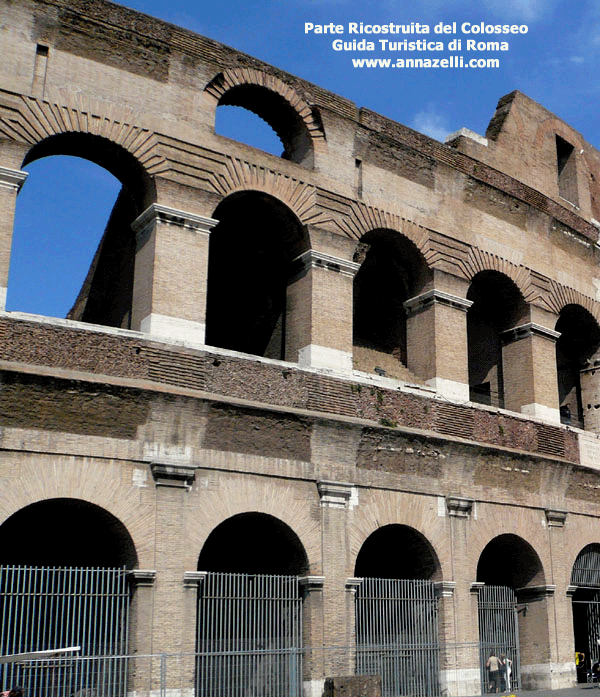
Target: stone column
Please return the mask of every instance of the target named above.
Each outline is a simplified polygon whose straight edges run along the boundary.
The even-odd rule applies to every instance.
[[[324,576],[308,576],[299,578],[299,583],[303,596],[302,619],[303,662],[302,666],[303,672],[303,691],[304,697],[321,697],[323,690],[323,681],[325,677],[325,667],[323,647],[323,588],[325,580]]]
[[[403,303],[407,313],[407,367],[416,375],[423,379],[440,393],[450,399],[465,402],[469,400],[468,356],[466,312],[473,303],[465,298],[441,290],[432,289]]]
[[[549,572],[550,582],[562,591],[547,596],[550,638],[549,683],[550,689],[559,689],[573,686],[577,681],[574,659],[574,653],[576,648],[574,644],[573,613],[571,598],[568,594],[571,575],[571,566],[567,564],[565,552],[568,548],[565,538],[565,524],[567,516],[567,511],[555,509],[546,509],[545,512],[552,566]],[[562,592],[566,588],[567,593]]]
[[[354,645],[354,607],[350,608],[343,592],[345,582],[347,577],[348,557],[348,514],[353,487],[351,483],[332,481],[318,481],[317,486],[320,494],[323,566],[325,581],[323,588],[323,637],[324,657],[324,677],[331,677],[349,674],[351,658],[347,647]],[[326,647],[342,647],[334,651]]]
[[[585,430],[598,434],[600,431],[600,351],[597,351],[593,357],[591,358],[587,367],[580,371],[580,385],[581,391],[582,413]]]
[[[14,221],[16,197],[27,177],[27,172],[0,166],[0,311],[4,311],[6,307],[6,301]]]
[[[292,274],[287,291],[286,359],[304,366],[329,369],[338,372],[352,372],[352,325],[353,279],[360,266],[353,262],[315,250],[309,250],[294,260]]]
[[[473,587],[463,565],[455,565],[455,560],[469,558],[469,532],[475,505],[473,500],[463,497],[450,495],[445,498],[445,511],[449,522],[450,557],[452,581],[439,582],[438,593],[440,605],[440,637],[441,647],[440,684],[449,690],[450,694],[462,694],[477,695],[481,692],[478,645],[479,639],[477,597],[472,594]]]
[[[536,417],[552,423],[560,423],[560,414],[559,410],[556,361],[556,340],[560,334],[537,323],[530,321],[502,333],[502,362],[504,381],[504,405],[506,409]]]
[[[552,669],[553,658],[552,639],[554,595],[556,587],[551,584],[517,589],[518,617],[521,669],[521,689],[528,690],[546,690],[551,689],[555,679]]]
[[[151,639],[152,633],[154,584],[157,571],[136,569],[129,572],[131,595],[129,629],[129,644],[127,653],[137,657],[129,661],[128,678],[128,693],[146,690],[148,683],[148,676],[151,671],[150,659],[146,658],[152,651]]]
[[[160,572],[155,583],[151,643],[152,653],[169,654],[162,659],[163,665],[157,660],[152,666],[151,676],[156,686],[164,679],[169,690],[192,689],[194,682],[194,663],[192,655],[195,650],[196,622],[195,608],[190,615],[190,607],[194,607],[195,588],[182,566],[185,555],[185,543],[184,527],[187,495],[195,479],[195,468],[166,460],[152,459],[150,465],[156,488],[155,521],[155,562]]]
[[[136,252],[132,312],[132,329],[138,330],[159,336],[197,343],[204,343],[205,335],[209,240],[210,230],[219,222],[211,218],[175,209],[154,202],[133,222],[132,227],[136,235]]]

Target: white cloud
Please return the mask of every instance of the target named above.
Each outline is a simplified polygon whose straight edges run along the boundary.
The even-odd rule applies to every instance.
[[[417,113],[412,122],[411,127],[420,132],[442,142],[450,131],[446,118],[442,115],[436,112],[433,105],[429,105],[426,109]]]

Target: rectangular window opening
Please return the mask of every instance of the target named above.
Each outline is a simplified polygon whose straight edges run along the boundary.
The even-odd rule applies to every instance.
[[[556,134],[556,145],[557,167],[559,195],[563,198],[575,205],[578,206],[577,175],[576,158],[575,147]]]

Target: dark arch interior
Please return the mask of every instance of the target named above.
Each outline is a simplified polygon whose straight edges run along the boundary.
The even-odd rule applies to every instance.
[[[210,233],[206,333],[206,341],[209,345],[277,359],[285,359],[285,323],[286,293],[291,261],[308,248],[306,232],[292,212],[283,204],[272,197],[256,192],[242,192],[228,197],[219,205],[214,214],[219,223]]]
[[[272,516],[256,513],[246,513],[229,518],[211,532],[201,552],[197,569],[204,571],[253,574],[292,575],[300,575],[308,572],[308,561],[302,545],[296,534],[285,524]]]
[[[306,166],[312,166],[313,162],[312,141],[305,123],[293,107],[280,95],[264,87],[256,85],[239,85],[226,92],[219,101],[219,105],[226,105],[243,107],[254,113],[268,123],[279,137],[284,147],[281,157]]]
[[[475,402],[504,407],[504,382],[502,368],[502,333],[518,324],[526,315],[526,304],[518,288],[511,279],[497,271],[482,271],[474,277],[466,297],[474,303],[467,313],[470,399]]]
[[[93,568],[136,568],[137,558],[132,539],[123,524],[109,512],[95,505],[77,499],[52,499],[29,505],[14,514],[0,526],[0,565],[16,565]]]
[[[555,328],[561,334],[556,343],[557,377],[561,419],[565,423],[571,423],[583,427],[584,415],[584,406],[582,402],[580,371],[588,365],[592,357],[597,351],[600,345],[600,329],[594,317],[582,307],[577,305],[567,305],[561,312]]]
[[[486,585],[505,586],[516,590],[530,586],[542,585],[545,583],[543,570],[540,559],[531,545],[516,535],[504,534],[493,539],[484,549],[479,560],[477,570],[477,581],[485,583]]]
[[[439,579],[441,572],[437,556],[428,541],[418,532],[406,526],[394,524],[380,528],[370,535],[364,543],[357,557],[355,568],[355,577],[360,578],[377,578],[423,580],[434,580]]]
[[[397,233],[389,230],[373,230],[361,239],[362,259],[360,268],[354,279],[353,302],[353,343],[357,346],[362,346],[393,355],[406,366],[407,359],[406,316],[404,302],[419,293],[431,275],[424,260],[415,246]]]

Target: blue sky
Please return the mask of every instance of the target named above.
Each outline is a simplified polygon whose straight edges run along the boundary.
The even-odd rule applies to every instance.
[[[466,0],[423,0],[419,3],[390,0],[257,0],[209,2],[194,0],[128,0],[122,4],[206,35],[337,93],[375,111],[439,139],[463,126],[483,135],[500,96],[518,88],[572,125],[593,145],[600,148],[600,2],[542,0],[483,0],[476,4]],[[30,177],[19,196],[7,308],[63,317],[74,301],[120,186],[108,173],[78,158],[48,158],[29,165]],[[355,37],[305,34],[304,23],[319,24],[361,22],[368,24],[428,24],[431,28],[438,23],[505,24],[527,25],[528,33],[503,36],[451,35],[413,35],[399,38],[436,40],[467,39],[508,41],[510,50],[496,53],[461,51],[465,58],[499,58],[499,69],[353,69],[352,57],[402,57],[399,53],[334,51],[331,45],[334,38],[350,39]],[[218,126],[225,135],[236,135],[226,113]],[[407,53],[407,57],[448,57],[448,51],[435,54]],[[268,136],[258,135],[258,143],[269,150]],[[355,36],[371,40],[383,37]]]

